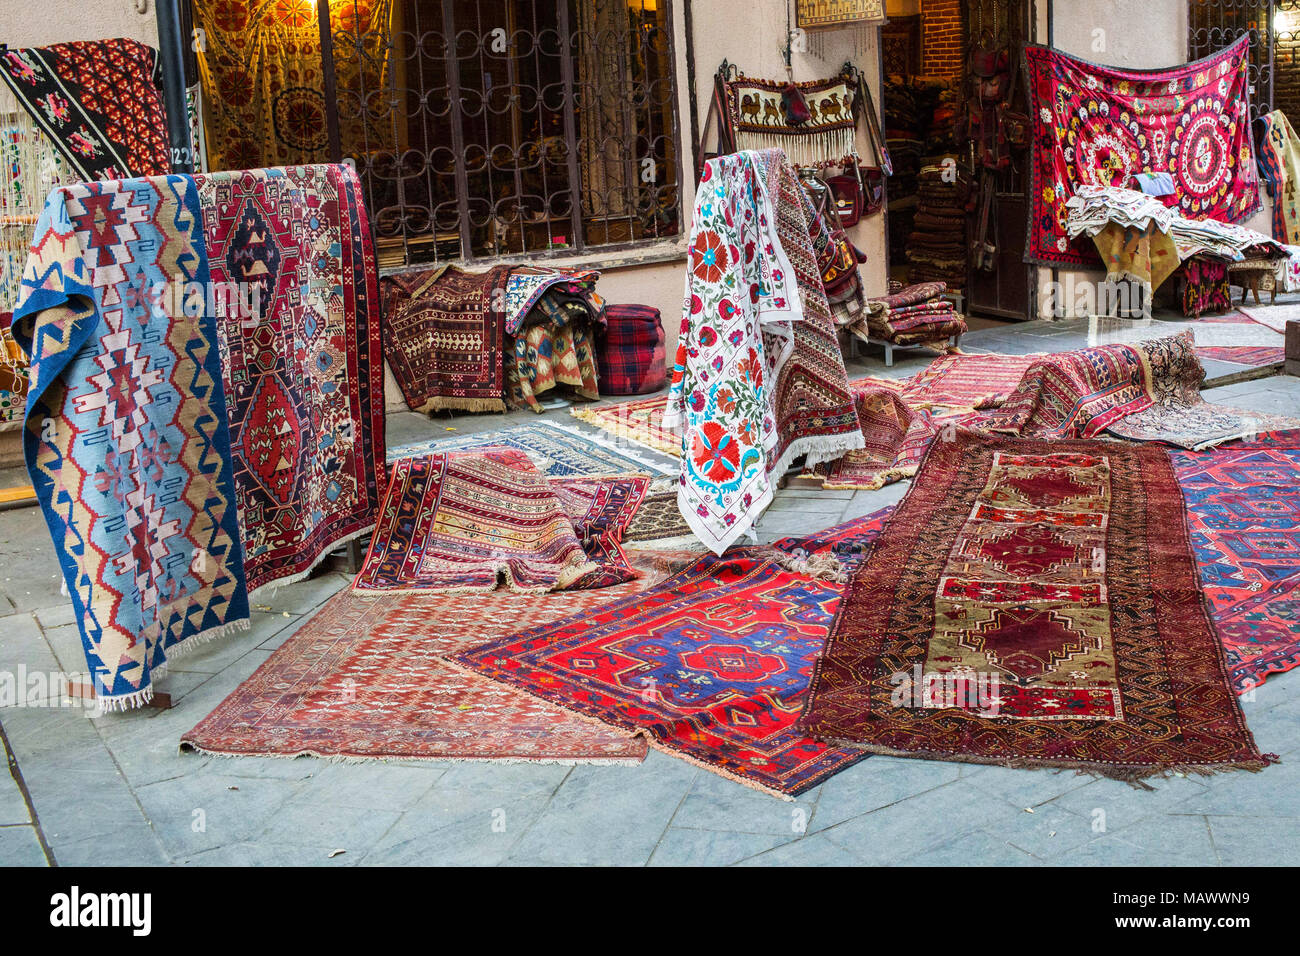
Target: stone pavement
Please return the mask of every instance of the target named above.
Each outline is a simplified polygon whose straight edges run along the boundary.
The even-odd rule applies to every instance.
[[[1262,772],[1158,780],[1152,793],[1074,773],[870,757],[788,804],[653,750],[641,766],[568,766],[450,762],[337,763],[317,759],[225,758],[177,752],[177,740],[246,678],[348,579],[328,573],[258,598],[251,632],[204,646],[180,659],[158,686],[172,695],[173,708],[91,718],[75,707],[0,707],[1,741],[10,771],[0,774],[0,864],[356,865],[361,864],[935,864],[968,865],[1293,864],[1300,860],[1300,671],[1270,678],[1243,707],[1261,750],[1283,754],[1283,762]],[[29,508],[0,514],[0,670],[81,671],[85,662],[41,514]],[[762,540],[815,531],[894,503],[909,486],[901,482],[876,492],[783,490],[759,527]],[[1209,398],[1262,412],[1300,414],[1300,378],[1274,376],[1214,388]],[[1012,337],[999,328],[970,334],[962,345],[994,351],[1054,351],[1077,347],[1087,331],[1027,322]],[[525,413],[432,420],[406,413],[389,418],[389,444],[533,420]],[[853,374],[911,375],[929,359],[917,353],[885,372],[877,355],[854,360]],[[548,415],[578,424],[560,408]]]

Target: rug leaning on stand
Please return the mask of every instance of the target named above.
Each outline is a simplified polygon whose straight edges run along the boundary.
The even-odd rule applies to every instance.
[[[183,748],[224,755],[296,757],[305,754],[338,759],[433,759],[560,763],[640,763],[646,752],[645,742],[618,728],[596,725],[490,679],[447,666],[440,658],[483,641],[503,637],[573,614],[583,614],[653,586],[694,556],[644,551],[635,558],[640,578],[606,589],[523,596],[503,590],[469,595],[363,594],[347,589],[334,596],[257,670],[181,740]]]
[[[51,192],[37,226],[16,309],[14,331],[32,365],[23,441],[27,466],[50,533],[79,628],[96,696],[102,709],[122,709],[147,703],[153,695],[153,680],[169,661],[204,640],[247,627],[249,617],[214,315],[190,296],[158,295],[158,288],[209,288],[210,280],[197,191],[189,177],[162,176],[63,186]]]
[[[1260,753],[1244,722],[1198,583],[1182,500],[1168,456],[1158,447],[1087,441],[1040,442],[990,437],[959,430],[951,441],[935,441],[912,487],[852,583],[814,675],[801,727],[816,739],[884,754],[1019,767],[1074,768],[1132,782],[1171,772],[1204,774],[1234,769],[1261,770],[1275,758]]]
[[[245,315],[242,299],[218,321],[222,366],[249,589],[302,579],[330,550],[372,529],[384,488],[383,358],[380,343],[377,276],[366,213],[356,173],[345,165],[314,165],[194,176],[203,215],[214,289],[231,282],[259,293]]]
[[[499,297],[511,268],[501,265],[480,273],[444,266],[425,271],[385,277],[383,352],[410,410],[420,412],[448,409],[474,412],[505,411],[505,314]]]

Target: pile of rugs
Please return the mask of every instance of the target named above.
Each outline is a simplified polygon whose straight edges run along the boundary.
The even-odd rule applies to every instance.
[[[945,283],[951,288],[961,288],[965,286],[968,254],[966,231],[966,218],[972,195],[972,187],[969,173],[958,164],[950,162],[924,166],[918,176],[918,191],[919,203],[911,233],[908,237],[907,255],[910,282],[916,283],[936,281]]]
[[[790,799],[873,753],[1018,767],[1070,768],[1141,785],[1152,776],[1262,770],[1277,758],[1257,748],[1235,699],[1267,677],[1300,664],[1300,630],[1287,610],[1300,594],[1300,565],[1274,542],[1300,532],[1300,421],[1256,417],[1257,437],[1172,454],[1153,441],[1118,440],[1130,418],[1156,407],[1198,408],[1188,387],[1199,371],[1188,337],[1055,355],[942,357],[909,381],[866,379],[852,383],[868,447],[848,453],[862,477],[889,452],[889,433],[910,435],[893,478],[915,473],[914,486],[899,505],[811,535],[705,555],[668,550],[667,526],[640,535],[633,530],[656,494],[671,502],[676,490],[609,448],[553,426],[508,430],[399,451],[375,540],[362,573],[182,740],[188,750],[227,754],[636,764],[651,746],[760,791]],[[645,414],[637,442],[649,441],[662,420]],[[1201,428],[1215,427],[1219,413],[1200,412]]]
[[[509,406],[543,412],[540,396],[557,389],[588,401],[600,398],[597,341],[606,326],[606,305],[595,289],[598,272],[499,266],[478,273],[448,265],[385,277],[383,282],[385,298],[383,342],[386,359],[409,409],[420,412],[443,410],[505,412]],[[663,357],[650,351],[619,352],[625,379],[643,384]]]
[[[868,299],[866,309],[866,315],[851,327],[853,334],[868,342],[884,341],[898,346],[921,345],[939,346],[949,343],[955,347],[959,338],[967,329],[963,316],[957,312],[954,302],[945,296],[948,287],[945,282],[933,281],[892,288],[888,295]]]

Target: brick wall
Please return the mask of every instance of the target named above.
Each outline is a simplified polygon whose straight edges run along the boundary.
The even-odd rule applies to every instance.
[[[961,0],[922,0],[923,61],[922,66],[924,74],[931,76],[952,76],[963,72],[965,49],[965,31]]]

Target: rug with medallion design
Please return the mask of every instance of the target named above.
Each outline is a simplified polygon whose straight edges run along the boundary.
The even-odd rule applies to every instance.
[[[384,489],[383,360],[380,343],[377,276],[368,220],[356,173],[346,165],[313,165],[195,175],[194,180],[202,211],[215,301],[223,383],[230,423],[231,450],[249,590],[300,580],[330,551],[372,529]]]
[[[1159,447],[1072,440],[1041,442],[1000,438],[959,431],[953,441],[934,442],[915,481],[855,577],[813,677],[800,729],[818,740],[878,753],[1020,767],[1070,767],[1136,783],[1154,775],[1264,769],[1273,758],[1259,752],[1242,716],[1198,583],[1181,495],[1168,455]]]

